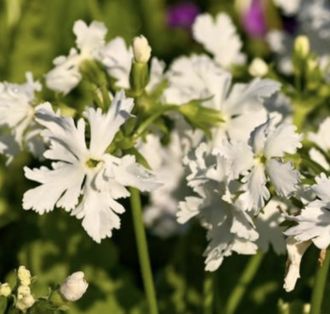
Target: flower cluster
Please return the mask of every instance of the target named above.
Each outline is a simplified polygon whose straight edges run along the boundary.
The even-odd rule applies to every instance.
[[[73,30],[76,37],[76,48],[72,48],[67,56],[56,57],[53,68],[45,75],[45,84],[53,93],[53,97],[46,97],[43,86],[28,73],[26,83],[19,85],[5,82],[0,84],[0,125],[4,133],[0,140],[0,152],[8,158],[9,164],[20,151],[27,150],[39,159],[40,167],[24,166],[25,177],[37,184],[24,193],[22,205],[24,210],[32,210],[41,215],[60,207],[80,220],[87,234],[97,243],[108,237],[121,225],[120,215],[126,211],[121,199],[129,197],[131,187],[150,194],[144,213],[144,221],[153,233],[164,238],[184,233],[190,221],[197,221],[205,230],[208,244],[204,252],[206,271],[216,271],[225,258],[234,253],[249,255],[272,248],[279,254],[288,253],[288,266],[284,287],[288,292],[293,289],[298,278],[302,255],[312,243],[322,251],[330,245],[330,157],[330,120],[326,117],[317,130],[303,125],[310,116],[319,121],[319,112],[323,113],[324,99],[330,96],[324,51],[313,50],[316,45],[305,36],[299,36],[291,46],[284,45],[282,34],[269,32],[268,39],[271,47],[278,56],[280,71],[293,76],[279,79],[279,74],[261,58],[255,58],[249,63],[239,33],[229,15],[220,12],[215,18],[206,13],[198,16],[192,27],[192,38],[207,52],[178,57],[167,67],[163,61],[151,56],[152,50],[145,36],[136,37],[130,46],[120,36],[106,43],[107,28],[100,22],[93,22],[89,25],[80,20],[74,23]],[[30,291],[31,275],[24,267],[18,270],[17,308],[24,310],[34,305],[35,300]],[[70,276],[60,288],[60,294],[69,301],[75,301],[83,295],[87,288],[83,273],[77,272]],[[316,32],[325,38],[329,35],[324,29],[326,21],[317,23],[317,10],[325,10],[323,1],[317,1],[318,5],[303,1],[303,21],[309,20],[307,33]],[[69,103],[67,95],[78,88],[85,89],[90,95],[89,104],[81,107],[79,96],[76,104]],[[274,1],[289,15],[296,10],[296,6],[283,1]],[[0,295],[7,296],[11,294],[10,286],[1,284]],[[288,56],[288,49],[293,46],[293,58]],[[303,87],[308,92],[306,97],[301,96]]]

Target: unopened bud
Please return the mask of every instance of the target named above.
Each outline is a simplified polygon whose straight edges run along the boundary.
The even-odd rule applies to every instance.
[[[17,297],[16,308],[24,312],[28,309],[34,305],[35,301],[30,289],[28,286],[22,286],[19,286],[17,292]]]
[[[268,66],[263,59],[259,58],[255,58],[251,63],[248,70],[251,76],[256,77],[261,77],[265,76],[268,72]]]
[[[310,51],[310,45],[308,37],[304,35],[301,35],[297,37],[294,43],[294,49],[297,54],[301,57],[303,58],[307,57],[307,56]]]
[[[133,48],[134,60],[138,63],[147,63],[149,60],[151,56],[151,48],[149,44],[147,39],[142,35],[135,37],[133,41]]]
[[[8,297],[11,293],[12,290],[11,289],[8,283],[4,283],[0,285],[0,296]]]
[[[27,270],[25,266],[20,266],[18,270],[18,278],[20,281],[21,285],[25,286],[29,286],[31,283],[31,274],[29,270]]]
[[[68,277],[66,279],[59,289],[61,294],[66,300],[71,301],[76,301],[80,299],[86,291],[88,287],[88,284],[84,278],[84,273],[80,271],[74,273]]]

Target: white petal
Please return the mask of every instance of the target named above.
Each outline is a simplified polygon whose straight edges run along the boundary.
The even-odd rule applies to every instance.
[[[150,71],[150,75],[149,82],[146,87],[146,91],[149,93],[153,91],[153,89],[157,87],[157,85],[161,83],[162,82],[164,78],[164,74],[163,74],[166,65],[165,62],[160,60],[155,57],[153,57],[151,61]]]
[[[200,211],[200,207],[203,202],[201,198],[195,197],[186,197],[184,202],[180,202],[179,205],[179,210],[177,214],[177,218],[178,222],[182,224],[185,223],[193,217],[198,215]]]
[[[324,120],[323,121],[320,125],[317,133],[309,133],[308,135],[308,139],[312,141],[325,151],[330,150],[330,138],[329,133],[330,135],[330,117],[329,117]]]
[[[81,58],[75,49],[71,49],[70,54],[66,57],[63,56],[61,59],[54,59],[55,66],[52,70],[47,73],[45,78],[47,87],[55,91],[63,93],[65,95],[78,85],[81,79],[81,75],[79,71],[79,63],[81,62]]]
[[[205,49],[212,53],[219,64],[224,67],[228,67],[235,64],[241,64],[245,62],[245,55],[241,53],[242,43],[237,33],[237,31],[230,17],[226,13],[221,13],[216,16],[215,20],[208,14],[203,14],[198,16],[193,26],[193,35],[195,39],[205,47]]]
[[[251,82],[247,84],[235,84],[226,102],[226,112],[232,115],[242,113],[242,107],[249,110],[259,108],[260,104],[262,104],[264,99],[268,98],[274,94],[280,88],[280,84],[274,80],[266,79],[262,79],[256,78]]]
[[[101,193],[95,190],[87,184],[87,186],[84,192],[84,196],[80,204],[77,208],[72,214],[76,215],[78,218],[82,218],[82,225],[88,234],[95,242],[100,243],[102,239],[107,237],[111,237],[113,229],[119,229],[120,225],[120,219],[116,212],[121,213],[124,211],[124,207],[114,200],[106,193]]]
[[[330,202],[330,179],[326,177],[326,176],[323,172],[321,175],[315,178],[316,184],[312,186],[312,190],[316,193],[316,195],[324,201],[326,202]]]
[[[292,124],[287,123],[283,123],[277,127],[271,132],[269,134],[266,141],[265,146],[265,155],[267,158],[276,157],[283,157],[285,153],[292,154],[296,153],[297,149],[301,147],[301,143],[302,137],[300,134],[296,133],[296,127]]]
[[[129,80],[129,76],[131,68],[133,56],[132,49],[127,47],[124,39],[120,37],[116,37],[115,39],[111,40],[101,52],[101,61],[105,66],[110,76],[116,79],[116,87],[128,89],[130,86]]]
[[[105,37],[107,30],[104,24],[100,22],[93,21],[88,27],[85,22],[81,20],[74,22],[73,31],[76,36],[76,44],[79,48],[83,54],[87,54],[94,55],[101,49],[105,42]]]
[[[284,289],[288,292],[292,291],[294,289],[296,282],[300,277],[300,265],[302,257],[305,252],[310,245],[312,243],[309,241],[300,243],[295,240],[291,238],[288,238],[287,242],[288,260],[288,267],[285,278],[284,283]]]
[[[266,179],[264,166],[261,164],[256,164],[251,171],[246,177],[245,180],[246,182],[244,186],[244,193],[240,195],[239,199],[241,206],[247,210],[253,210],[257,211],[264,207],[265,201],[269,199],[270,193],[266,186]]]
[[[100,108],[96,110],[90,107],[86,110],[85,115],[89,122],[91,131],[90,148],[91,155],[98,159],[106,150],[111,143],[115,135],[119,130],[120,126],[130,117],[130,113],[134,105],[133,98],[125,98],[125,93],[123,91],[116,93],[116,94],[109,109],[107,113],[103,114]]]
[[[73,159],[78,159],[82,156],[86,155],[87,150],[85,142],[85,123],[81,118],[78,122],[76,127],[73,118],[62,117],[53,112],[50,103],[45,103],[37,107],[36,114],[36,119],[39,124],[43,125],[46,129],[42,134],[49,141],[56,143],[54,147],[50,147],[49,151],[47,152],[48,156],[56,160],[70,161]],[[62,146],[73,156],[69,157],[63,153],[63,149],[58,149],[60,144]]]
[[[160,182],[158,182],[152,172],[148,170],[139,164],[135,162],[135,157],[131,155],[125,155],[124,157],[116,159],[112,157],[112,158],[109,157],[106,165],[113,174],[116,181],[125,186],[129,186],[134,187],[142,191],[150,191],[160,186]]]
[[[288,196],[297,189],[300,175],[298,171],[294,169],[291,163],[282,163],[274,159],[272,159],[267,161],[266,165],[267,173],[272,183],[275,187],[277,193],[281,196]]]
[[[325,249],[329,246],[330,242],[330,220],[329,203],[325,203],[317,200],[312,202],[306,207],[302,211],[300,215],[296,216],[291,216],[287,218],[297,222],[297,225],[294,226],[285,231],[286,235],[294,237],[297,241],[301,242],[303,241],[312,240],[317,247],[321,249]]]
[[[26,167],[24,169],[26,178],[42,184],[37,187],[29,190],[23,195],[23,208],[27,210],[32,209],[41,214],[53,210],[56,206],[63,207],[67,210],[71,210],[77,205],[79,196],[81,191],[81,186],[84,179],[84,173],[78,164],[77,166],[64,163],[58,163],[55,169],[51,170],[45,167],[38,169],[34,169],[32,170]]]

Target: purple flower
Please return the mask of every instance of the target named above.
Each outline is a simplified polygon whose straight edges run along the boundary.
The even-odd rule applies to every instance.
[[[179,27],[189,29],[192,25],[195,19],[199,13],[200,11],[199,7],[195,4],[191,2],[182,2],[175,5],[169,6],[167,10],[167,22],[168,26],[173,27]]]
[[[252,37],[262,37],[266,34],[267,30],[266,19],[265,21],[265,16],[262,4],[262,0],[252,0],[250,6],[243,16],[243,25],[246,32]]]

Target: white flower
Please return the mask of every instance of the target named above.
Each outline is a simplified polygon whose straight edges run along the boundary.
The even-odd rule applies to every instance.
[[[189,58],[182,57],[174,61],[168,73],[169,87],[164,93],[165,103],[183,104],[192,100],[201,99],[206,107],[217,109],[220,113],[222,120],[218,128],[214,129],[214,144],[218,146],[227,135],[231,139],[243,141],[248,139],[251,131],[258,125],[266,121],[266,111],[263,106],[264,100],[276,92],[280,86],[277,82],[270,80],[255,79],[246,84],[239,83],[233,84],[231,74],[222,70],[218,67],[206,56],[198,56],[194,55]]]
[[[72,118],[61,117],[53,112],[50,104],[45,104],[39,107],[36,114],[36,121],[46,128],[43,134],[50,144],[49,149],[44,153],[44,157],[52,161],[51,169],[44,167],[37,169],[24,168],[26,177],[41,184],[27,191],[23,198],[23,209],[32,209],[41,214],[51,211],[56,207],[61,207],[83,221],[82,224],[87,233],[97,242],[112,235],[112,230],[120,228],[120,220],[118,215],[126,210],[116,199],[130,196],[125,186],[132,186],[144,191],[149,191],[158,186],[151,173],[135,162],[134,156],[126,155],[120,158],[109,154],[106,151],[120,127],[130,115],[133,105],[133,99],[125,97],[124,92],[116,93],[109,111],[103,114],[100,109],[88,108],[85,113],[90,129],[90,137],[89,146],[86,145],[85,132],[85,120],[81,119],[75,124]]]
[[[51,89],[66,94],[72,90],[73,88],[77,86],[81,79],[81,75],[79,71],[79,66],[83,61],[93,59],[99,60],[101,57],[101,52],[105,44],[105,37],[107,30],[104,24],[99,22],[93,22],[88,26],[83,20],[79,20],[74,23],[73,30],[76,37],[76,45],[79,51],[74,48],[71,49],[68,56],[59,56],[54,61],[55,68],[46,74],[46,85]]]
[[[300,242],[311,240],[319,249],[326,249],[330,243],[330,179],[325,176],[325,174],[322,174],[316,178],[316,184],[312,186],[312,190],[319,199],[311,202],[304,208],[298,216],[291,216],[287,218],[294,221],[298,224],[285,231],[286,235],[294,237],[294,239]]]
[[[153,92],[157,87],[164,79],[165,62],[156,58],[157,57],[153,57],[151,60],[150,72],[149,77],[149,81],[146,87],[146,91],[149,93]]]
[[[138,63],[146,63],[149,61],[151,54],[151,48],[149,44],[147,39],[142,35],[138,36],[133,39],[133,50],[134,60]]]
[[[230,17],[224,13],[219,13],[214,20],[210,14],[203,14],[197,17],[193,25],[193,35],[195,40],[203,45],[205,49],[213,55],[216,62],[224,68],[228,68],[233,65],[245,63],[246,56],[241,53],[242,43],[237,33],[237,31]]]
[[[169,86],[164,93],[164,102],[174,104],[181,104],[197,99],[205,99],[211,97],[212,95],[209,89],[209,83],[216,77],[222,74],[223,72],[207,55],[193,55],[190,57],[180,57],[173,62],[167,74],[167,77],[169,82]]]
[[[206,257],[205,263],[207,271],[215,271],[221,264],[224,258],[230,255],[234,252],[241,254],[255,254],[257,250],[257,246],[254,242],[258,237],[254,224],[249,214],[241,210],[241,204],[235,201],[235,195],[238,185],[230,179],[233,178],[233,165],[241,165],[240,168],[244,171],[244,163],[237,163],[230,160],[216,152],[212,153],[209,147],[203,142],[196,150],[194,154],[188,155],[186,162],[188,163],[191,173],[187,178],[189,186],[193,188],[196,196],[186,197],[185,201],[180,203],[179,210],[177,215],[179,223],[184,223],[196,216],[207,230],[207,236],[209,244],[204,253]]]
[[[300,277],[300,266],[301,260],[303,255],[310,245],[311,243],[310,241],[304,242],[299,242],[290,237],[287,240],[287,250],[288,254],[287,269],[285,277],[284,284],[283,288],[288,292],[292,291],[294,289],[296,282]]]
[[[29,270],[24,266],[20,266],[18,269],[18,273],[17,274],[19,279],[22,286],[29,286],[31,283],[31,274]]]
[[[107,44],[101,52],[101,61],[105,66],[108,72],[111,77],[115,78],[117,87],[122,88],[128,89],[130,87],[129,76],[131,69],[132,64],[133,56],[132,48],[127,46],[123,38],[117,37]]]
[[[263,105],[264,101],[276,92],[280,87],[279,83],[268,79],[261,79],[257,78],[248,83],[240,83],[232,84],[232,77],[228,72],[215,78],[208,82],[209,93],[214,96],[205,104],[209,107],[219,110],[222,120],[218,127],[213,130],[213,141],[215,146],[220,145],[224,138],[229,136],[229,139],[237,141],[248,141],[251,132],[258,126],[266,121],[267,117],[267,113]]]
[[[31,73],[26,73],[26,83],[18,85],[5,82],[0,84],[0,127],[9,129],[10,134],[1,138],[0,141],[0,151],[8,156],[10,161],[15,154],[25,145],[31,148],[33,153],[36,153],[33,149],[34,145],[33,142],[36,142],[38,137],[38,130],[35,134],[34,111],[35,93],[41,90],[41,86],[39,82],[33,80],[33,77]]]
[[[0,296],[8,297],[11,294],[12,290],[8,283],[3,283],[1,284],[0,285]]]
[[[268,72],[268,66],[265,62],[265,61],[260,58],[254,58],[251,63],[248,69],[250,75],[254,77],[261,77],[265,76]]]
[[[277,193],[281,196],[289,196],[292,192],[296,190],[299,179],[299,172],[294,169],[290,162],[283,162],[282,159],[285,154],[294,154],[301,145],[301,135],[296,133],[294,125],[287,123],[283,123],[277,126],[274,118],[256,128],[251,135],[250,142],[254,155],[251,166],[251,172],[245,178],[244,192],[240,197],[247,210],[253,209],[256,211],[264,207],[265,203],[270,197],[270,193],[266,185],[268,180],[273,184]]]
[[[67,300],[73,302],[79,300],[85,293],[88,287],[88,283],[86,281],[84,277],[84,273],[81,271],[79,271],[74,273],[67,277],[60,287],[59,290],[62,296]]]
[[[169,145],[163,146],[158,136],[151,134],[147,136],[144,142],[140,144],[138,148],[147,161],[153,171],[155,171],[157,178],[162,183],[161,187],[150,193],[150,205],[145,207],[144,214],[144,220],[146,225],[151,229],[153,233],[163,238],[169,237],[183,230],[182,226],[177,223],[176,218],[176,214],[179,200],[185,195],[186,186],[183,182],[184,178],[184,168],[182,163],[183,151],[178,132],[174,131],[172,132]]]

